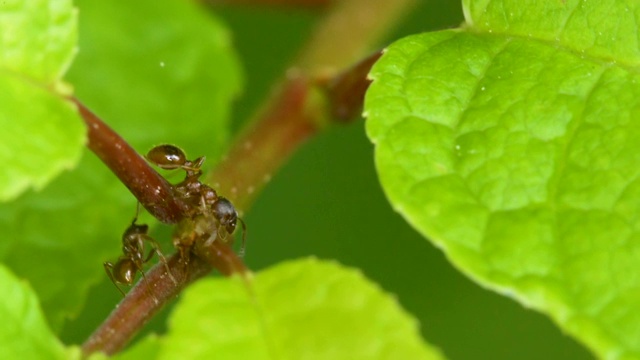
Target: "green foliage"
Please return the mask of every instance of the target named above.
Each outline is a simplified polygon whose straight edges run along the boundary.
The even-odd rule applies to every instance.
[[[373,83],[367,96],[368,134],[376,146],[376,162],[383,186],[395,209],[425,236],[442,248],[457,267],[480,283],[549,315],[564,329],[585,343],[600,356],[610,358],[640,358],[640,316],[637,311],[640,262],[638,216],[640,208],[639,155],[640,81],[634,67],[638,62],[637,36],[640,5],[614,1],[485,1],[465,1],[466,28],[407,37],[391,46],[372,72]]]
[[[14,201],[0,206],[0,224],[4,229],[0,247],[0,259],[20,281],[0,266],[0,319],[0,358],[78,358],[78,348],[65,349],[54,336],[66,316],[73,315],[82,307],[88,290],[99,280],[104,286],[94,291],[85,313],[100,321],[120,297],[101,269],[102,262],[120,255],[120,236],[134,214],[134,199],[94,155],[87,152],[77,165],[84,139],[82,122],[62,96],[70,95],[72,83],[75,96],[95,111],[142,153],[158,142],[172,142],[186,149],[189,155],[208,155],[207,167],[217,159],[228,137],[230,103],[241,89],[242,75],[227,31],[214,16],[186,1],[172,0],[159,4],[148,0],[113,3],[79,0],[79,31],[70,0],[0,1],[0,153],[6,159],[0,179],[0,201]],[[423,257],[428,245],[411,241],[412,231],[387,211],[368,163],[362,160],[370,152],[359,125],[331,130],[298,154],[282,176],[278,174],[248,219],[250,234],[247,263],[253,269],[312,253],[357,266],[398,296],[403,305],[417,313],[429,335],[451,333],[447,353],[478,353],[468,345],[469,337],[449,321],[473,313],[472,322],[483,315],[474,298],[451,282],[452,270],[434,265],[442,260],[433,256]],[[420,340],[415,320],[409,317],[390,295],[384,294],[356,272],[331,263],[301,261],[286,263],[258,273],[252,284],[253,297],[249,297],[244,283],[238,279],[208,279],[190,289],[177,307],[168,335],[146,337],[118,358],[182,357],[190,352],[241,357],[244,352],[298,358],[306,351],[333,357],[362,358],[374,353],[372,349],[393,349],[392,358],[439,357]],[[258,9],[231,9],[267,21],[239,20],[233,36],[243,40],[251,72],[248,105],[239,110],[246,116],[287,65],[313,27],[317,13]],[[608,58],[631,65],[635,47],[620,47],[609,56],[607,41],[594,33],[587,57]],[[493,16],[503,9],[483,11],[507,3],[491,2],[473,10],[478,36],[495,33],[502,20]],[[477,343],[503,356],[511,345],[491,328],[501,317],[473,337]],[[424,7],[422,12],[414,12],[415,28],[446,27],[459,21],[442,20],[441,12]],[[515,33],[517,24],[536,21],[533,1],[511,11],[520,18],[500,31]],[[83,318],[67,324],[67,328],[90,328],[96,324]],[[575,42],[563,34],[558,40],[564,50]],[[65,73],[76,51],[77,32],[80,36],[79,53],[69,72]],[[27,188],[42,189],[41,193],[29,192],[15,200]],[[76,343],[87,337],[86,330],[71,342]],[[618,38],[634,34],[616,29]],[[435,313],[442,324],[434,326],[431,316]],[[592,13],[583,21],[599,23]],[[438,14],[433,22],[420,14]],[[442,287],[432,288],[435,277]],[[77,167],[74,171],[61,173],[62,169]],[[263,352],[268,341],[269,353]]]
[[[240,91],[242,76],[238,60],[231,45],[229,32],[214,16],[205,13],[193,4],[178,0],[164,1],[161,6],[150,0],[113,3],[82,0],[76,2],[82,14],[80,18],[80,53],[69,73],[68,80],[75,86],[77,97],[95,111],[142,154],[157,143],[170,142],[179,145],[190,155],[208,155],[207,167],[217,160],[228,138],[230,105]]]
[[[191,4],[177,0],[158,6],[152,1],[120,2],[116,3],[80,1],[80,51],[67,78],[76,88],[76,96],[99,114],[139,151],[144,154],[155,142],[170,141],[179,144],[190,154],[217,155],[227,137],[227,121],[231,100],[238,91],[240,84],[239,66],[229,43],[226,30],[214,20],[202,14]],[[135,213],[135,200],[109,170],[92,154],[87,153],[76,170],[59,176],[42,192],[29,194],[12,203],[0,207],[0,223],[4,230],[5,239],[0,243],[0,258],[20,276],[29,280],[39,297],[48,319],[54,329],[59,329],[65,316],[76,313],[83,305],[89,286],[106,276],[101,264],[108,259],[115,259],[121,252],[120,237]],[[38,128],[38,133],[57,143],[60,139]],[[37,121],[53,117],[49,112],[41,112]],[[26,156],[15,157],[16,161],[25,162]],[[33,100],[28,97],[17,99],[24,102]],[[83,122],[74,116],[76,126]]]
[[[239,89],[241,80],[239,65],[229,44],[227,31],[215,20],[188,3],[175,1],[159,6],[150,1],[111,3],[80,1],[80,52],[67,77],[74,86],[78,97],[142,152],[155,143],[169,139],[192,153],[217,157],[227,138],[229,105]],[[336,265],[308,261],[281,266],[259,274],[250,286],[255,298],[247,296],[246,284],[235,278],[204,281],[189,290],[174,316],[170,334],[164,338],[148,337],[121,358],[182,357],[193,351],[217,357],[222,351],[239,358],[245,351],[264,357],[269,355],[264,344],[286,357],[297,358],[306,354],[350,358],[393,356],[405,353],[408,358],[435,358],[437,353],[422,344],[416,322],[403,312],[395,301],[367,282],[358,273],[341,269]],[[87,153],[76,170],[60,176],[41,192],[27,194],[0,209],[0,219],[8,240],[1,243],[0,256],[17,274],[32,284],[54,329],[59,329],[65,316],[72,315],[82,306],[88,287],[98,279],[106,278],[100,263],[119,254],[121,234],[133,215],[133,199],[124,188],[93,155]],[[65,355],[64,349],[47,329],[47,340],[57,345],[57,355],[33,354],[34,358],[77,356],[77,348]],[[23,335],[26,345],[39,351],[37,343],[46,329],[44,319],[38,318],[42,330],[35,329],[31,337]],[[241,347],[230,336],[245,336],[248,342]],[[6,347],[8,357],[15,357],[16,348]],[[56,102],[61,94],[44,92]],[[265,337],[255,336],[268,324]],[[10,295],[6,305],[21,298]],[[209,332],[211,324],[219,327],[219,331]],[[20,313],[14,319],[16,323],[24,321]],[[242,305],[234,309],[228,302],[237,302]],[[40,121],[49,111],[36,114]],[[2,346],[13,339],[2,338]]]
[[[159,359],[193,358],[258,359],[439,359],[438,352],[426,346],[420,338],[417,323],[400,308],[395,300],[365,279],[359,272],[331,263],[310,259],[283,263],[261,272],[248,282],[238,277],[231,279],[208,279],[199,282],[187,290],[170,319],[169,332],[160,342]],[[145,342],[132,350],[146,359],[158,350]]]
[[[30,187],[40,189],[65,169],[73,168],[78,162],[85,138],[83,126],[70,103],[50,92],[56,88],[62,90],[65,86],[60,80],[74,55],[77,33],[76,17],[70,0],[59,1],[49,5],[47,0],[28,1],[22,0],[0,3],[0,73],[0,149],[4,169],[0,174],[0,201],[7,201],[15,198]]]
[[[0,358],[5,359],[80,359],[79,351],[75,349],[66,350],[48,327],[38,303],[37,297],[29,286],[19,280],[4,266],[0,264],[0,292],[3,296],[0,305],[0,317],[2,321],[0,328]]]

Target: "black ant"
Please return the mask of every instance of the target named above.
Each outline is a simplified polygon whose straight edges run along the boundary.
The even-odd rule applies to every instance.
[[[137,218],[137,214],[131,224],[125,231],[122,237],[122,254],[115,263],[107,262],[103,264],[106,272],[110,279],[121,293],[125,296],[124,291],[117,285],[120,284],[129,286],[133,284],[137,272],[141,272],[143,278],[145,277],[143,265],[149,261],[155,253],[165,265],[168,275],[175,281],[169,270],[166,259],[162,253],[156,240],[148,235],[148,225],[144,224],[140,225],[136,224]],[[153,247],[145,258],[144,254],[144,241],[148,241]]]
[[[180,226],[179,233],[188,233],[191,229],[193,235],[200,237],[207,237],[211,242],[217,238],[224,240],[235,231],[238,220],[241,224],[243,229],[242,255],[246,244],[246,226],[244,222],[239,216],[233,204],[227,199],[217,195],[214,189],[200,182],[199,178],[202,174],[201,167],[205,160],[204,156],[192,161],[187,160],[186,155],[183,150],[173,145],[163,144],[153,148],[145,155],[148,161],[163,169],[183,169],[186,173],[185,179],[174,186],[175,191],[190,204],[193,210],[191,216],[192,224]],[[184,256],[186,248],[190,248],[195,241],[193,236],[179,237],[173,241]],[[221,225],[216,229],[204,225],[203,222],[211,222],[211,215]],[[214,235],[213,230],[216,230]]]

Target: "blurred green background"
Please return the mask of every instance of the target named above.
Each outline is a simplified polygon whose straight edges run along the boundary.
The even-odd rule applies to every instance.
[[[247,264],[256,271],[283,260],[309,256],[337,260],[343,264],[359,268],[388,292],[395,294],[403,307],[419,319],[425,339],[439,347],[450,359],[588,359],[592,357],[585,349],[563,334],[546,317],[524,308],[513,301],[481,288],[459,273],[448,263],[442,253],[414,231],[390,208],[378,183],[373,163],[373,147],[365,136],[363,122],[359,121],[347,126],[336,126],[307,143],[270,182],[245,219],[248,226]],[[222,7],[211,10],[231,28],[235,45],[242,60],[246,76],[244,93],[235,106],[234,115],[236,130],[248,119],[311,32],[320,14],[302,10]],[[410,34],[456,27],[463,21],[459,1],[433,0],[422,2],[387,41],[391,41]],[[121,296],[105,276],[104,281],[91,291],[87,307],[77,320],[68,322],[61,336],[67,343],[80,343],[110,311]],[[146,329],[145,333],[163,330],[165,312]],[[166,234],[157,237],[167,238],[169,228],[156,230]]]

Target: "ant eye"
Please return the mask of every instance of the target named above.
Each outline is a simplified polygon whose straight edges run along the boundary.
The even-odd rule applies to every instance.
[[[159,145],[153,148],[147,153],[146,158],[148,161],[154,164],[163,169],[175,169],[183,167],[187,161],[184,151],[174,145],[164,144],[163,145]]]

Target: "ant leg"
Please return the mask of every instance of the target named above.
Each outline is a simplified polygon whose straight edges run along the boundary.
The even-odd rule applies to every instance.
[[[181,166],[181,169],[185,170],[187,179],[188,178],[199,178],[202,174],[201,167],[204,162],[206,158],[203,156],[198,158],[193,161],[185,161],[185,164]]]
[[[244,221],[240,218],[238,218],[242,226],[243,235],[242,236],[242,244],[238,254],[238,256],[242,258],[245,256],[246,248],[246,225]]]
[[[166,258],[161,251],[159,245],[156,240],[149,236],[145,234],[144,239],[150,243],[153,249],[152,250],[144,261],[144,264],[150,260],[154,253],[157,254],[161,262],[164,264],[166,272],[175,285],[179,284],[178,283],[172,274],[168,266],[168,262],[167,262]]]
[[[142,280],[146,283],[146,287],[149,295],[151,295],[156,303],[156,304],[160,302],[159,301],[155,295],[153,293],[149,283],[147,280],[144,270],[141,267],[137,269],[139,270],[142,276]],[[150,259],[153,254],[151,251],[147,259]]]
[[[110,262],[106,262],[104,263],[103,264],[104,268],[108,276],[112,282],[116,287],[121,294],[122,294],[124,298],[126,295],[122,289],[117,285],[117,281],[115,279],[113,275],[113,270],[114,264]]]
[[[134,225],[137,221],[140,211],[140,203],[138,200],[136,203],[136,212],[134,217],[132,221],[132,225]]]

